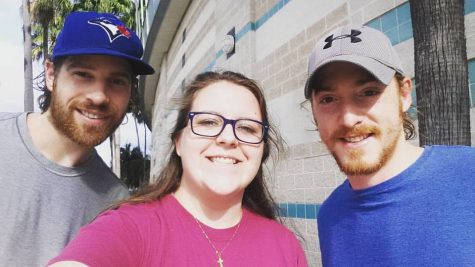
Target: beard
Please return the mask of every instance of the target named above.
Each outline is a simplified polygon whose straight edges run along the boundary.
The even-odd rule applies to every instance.
[[[77,98],[72,100],[68,105],[62,102],[59,94],[54,87],[51,93],[50,114],[50,121],[57,130],[74,142],[80,145],[91,147],[98,145],[104,141],[120,124],[125,114],[119,114],[117,109],[107,103],[105,103],[98,105],[93,104],[91,100]],[[99,126],[94,126],[85,124],[81,124],[74,119],[74,114],[78,109],[95,110],[107,116],[108,120],[107,122]]]
[[[380,141],[382,148],[378,151],[371,151],[371,153],[377,153],[375,159],[371,160],[365,159],[366,153],[363,148],[348,149],[345,156],[338,156],[336,151],[327,146],[337,163],[341,171],[350,176],[361,175],[370,175],[380,170],[393,156],[398,142],[401,137],[401,132],[403,128],[403,114],[401,109],[400,114],[400,119],[398,123],[392,127],[385,129],[384,135],[380,127],[364,125],[349,129],[345,128],[341,128],[331,135],[331,140],[337,140],[342,136],[353,136],[364,135],[370,133],[373,135],[372,137]]]

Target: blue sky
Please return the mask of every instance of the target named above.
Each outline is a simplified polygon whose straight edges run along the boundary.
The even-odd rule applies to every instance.
[[[0,38],[0,112],[19,112],[23,111],[23,91],[24,85],[23,66],[22,19],[20,11],[21,1],[17,0],[0,0],[0,23],[2,30]],[[130,143],[136,146],[137,140],[133,118],[129,115],[129,121],[121,126],[121,144]],[[110,164],[110,156],[109,143],[107,140],[96,148],[106,163]],[[139,127],[140,140],[143,152],[143,147],[144,133],[143,126]],[[40,72],[39,67],[37,63],[34,67],[34,74]],[[148,132],[147,139],[147,144],[151,143],[150,135]],[[147,152],[151,151],[148,147]],[[35,105],[37,104],[35,98]]]

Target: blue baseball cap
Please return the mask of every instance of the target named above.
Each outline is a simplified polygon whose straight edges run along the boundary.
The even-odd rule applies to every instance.
[[[86,12],[72,12],[66,17],[63,28],[57,37],[56,43],[53,49],[52,58],[53,61],[60,57],[82,55],[105,55],[121,57],[129,61],[135,74],[140,75],[152,74],[155,72],[153,68],[142,60],[143,48],[140,40],[137,35],[133,31],[126,27],[124,23],[115,16],[108,13]]]

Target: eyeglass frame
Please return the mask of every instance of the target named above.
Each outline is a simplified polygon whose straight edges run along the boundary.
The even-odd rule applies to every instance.
[[[249,144],[259,144],[263,142],[264,141],[270,127],[265,121],[260,121],[248,118],[234,119],[228,119],[223,116],[222,115],[210,112],[188,112],[188,118],[190,122],[190,127],[192,131],[195,135],[206,137],[216,137],[220,135],[224,130],[228,124],[231,124],[233,132],[235,138],[241,142]],[[220,131],[215,135],[205,135],[196,133],[194,129],[193,128],[193,118],[199,114],[207,114],[214,115],[220,117],[223,121],[223,125]],[[237,122],[241,120],[246,120],[256,122],[263,126],[263,130],[262,135],[259,142],[250,142],[242,140],[236,135],[236,131],[235,128],[236,122]]]

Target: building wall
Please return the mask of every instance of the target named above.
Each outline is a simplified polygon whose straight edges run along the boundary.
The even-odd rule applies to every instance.
[[[169,134],[176,118],[176,99],[181,95],[183,86],[197,74],[206,70],[227,69],[240,72],[258,81],[263,88],[268,102],[271,118],[286,141],[287,149],[276,168],[270,166],[268,183],[280,207],[286,224],[301,235],[306,254],[311,266],[320,266],[320,258],[316,216],[320,205],[333,189],[345,179],[331,156],[321,142],[312,120],[309,103],[304,100],[303,89],[307,74],[306,66],[308,57],[317,39],[336,26],[348,23],[373,23],[387,13],[404,4],[405,0],[351,0],[347,1],[339,0],[330,1],[318,0],[263,0],[259,1],[247,0],[238,1],[226,0],[194,0],[190,5],[165,58],[162,62],[159,83],[157,87],[152,123],[152,141],[153,145],[151,173],[152,179],[156,179],[160,168],[166,160],[165,156],[169,151]],[[400,42],[395,45],[403,61],[403,65],[409,77],[414,75],[413,38],[403,39],[405,26],[401,24]],[[467,51],[468,59],[475,58],[475,12],[466,14]],[[227,32],[234,27],[236,34],[236,53],[229,58],[221,51],[222,41]],[[471,109],[471,126],[475,128],[475,109]],[[475,63],[471,63],[471,72],[475,78]],[[472,129],[472,143],[475,143],[475,133]]]

